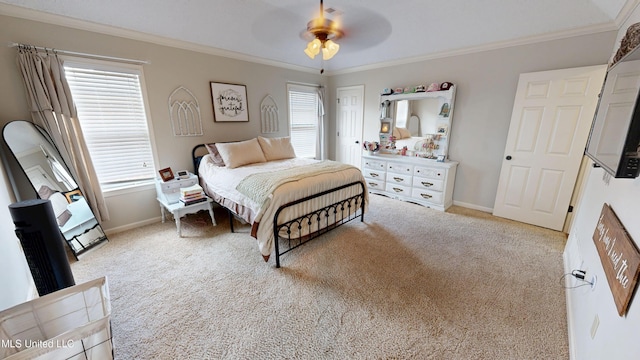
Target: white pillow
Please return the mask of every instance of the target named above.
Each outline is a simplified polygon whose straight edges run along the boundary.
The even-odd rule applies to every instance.
[[[291,144],[290,137],[270,138],[258,137],[258,140],[267,161],[295,158],[296,157],[295,152]]]
[[[48,200],[50,200],[52,205],[53,210],[59,226],[63,226],[67,222],[71,215],[67,208],[69,204],[66,197],[60,192],[55,192],[49,196]]]
[[[216,147],[226,166],[230,168],[236,168],[240,166],[256,163],[266,162],[266,160],[257,138],[244,141],[229,143],[216,143]]]

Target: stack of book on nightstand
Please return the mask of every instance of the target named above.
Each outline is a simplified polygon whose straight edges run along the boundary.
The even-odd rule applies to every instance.
[[[186,206],[201,202],[208,200],[207,199],[201,186],[196,184],[192,186],[186,187],[180,189],[180,201]]]

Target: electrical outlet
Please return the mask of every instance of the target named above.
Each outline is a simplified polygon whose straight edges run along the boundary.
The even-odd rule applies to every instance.
[[[599,318],[600,317],[596,314],[593,321],[590,332],[592,340],[593,339],[594,339],[600,322]]]

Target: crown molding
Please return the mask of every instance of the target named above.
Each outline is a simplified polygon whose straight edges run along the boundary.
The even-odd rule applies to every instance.
[[[217,56],[309,73],[318,74],[318,69],[291,64],[250,55],[197,44],[189,42],[96,23],[30,9],[8,4],[0,3],[0,14],[35,21],[135,40]],[[625,4],[615,20],[607,23],[532,36],[451,50],[420,56],[382,62],[339,70],[327,70],[321,76],[332,76],[371,70],[449,57],[465,55],[516,46],[532,44],[555,40],[610,31],[617,31],[639,5],[640,0],[628,0]]]
[[[386,67],[402,65],[431,60],[465,55],[506,48],[556,40],[560,40],[572,37],[594,34],[610,31],[617,31],[620,27],[612,22],[602,24],[537,35],[519,38],[510,40],[495,42],[478,46],[474,46],[434,53],[422,56],[419,56],[355,67],[342,70],[330,71],[327,75],[332,76],[357,72],[380,69]]]
[[[619,30],[629,18],[636,9],[640,3],[640,0],[627,0],[623,7],[614,21]]]
[[[165,46],[217,56],[282,68],[310,73],[317,73],[319,70],[315,68],[305,67],[246,54],[212,47],[174,39],[121,28],[113,26],[99,24],[92,22],[30,9],[8,4],[0,3],[0,15],[4,15],[8,16],[55,25],[113,36]]]

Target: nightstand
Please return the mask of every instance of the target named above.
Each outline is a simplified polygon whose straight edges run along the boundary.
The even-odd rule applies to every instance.
[[[193,214],[205,209],[209,212],[213,226],[217,225],[214,215],[212,206],[213,200],[206,196],[204,201],[186,205],[183,202],[179,201],[181,188],[185,188],[197,184],[198,180],[197,175],[191,174],[187,178],[172,180],[164,182],[160,179],[156,179],[157,200],[160,205],[163,224],[166,219],[166,211],[168,211],[174,216],[178,234],[181,238],[181,228],[180,219],[188,214]]]
[[[181,238],[181,229],[180,218],[189,214],[193,214],[203,210],[207,210],[211,217],[213,226],[217,226],[212,207],[213,200],[206,196],[206,200],[198,203],[185,206],[184,203],[180,202],[170,204],[161,198],[157,198],[160,205],[162,216],[162,222],[164,223],[166,219],[166,211],[168,211],[174,216],[178,234]]]

